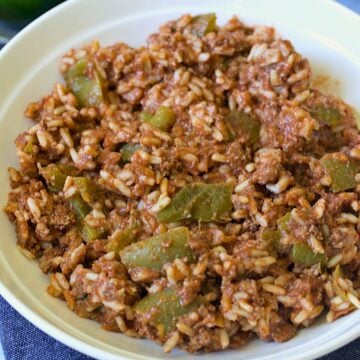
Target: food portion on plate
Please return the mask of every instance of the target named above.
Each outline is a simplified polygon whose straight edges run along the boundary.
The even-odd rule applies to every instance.
[[[187,14],[162,26],[158,32],[149,36],[146,47],[133,48],[123,42],[102,48],[96,40],[81,50],[71,50],[62,58],[60,69],[65,82],[56,84],[52,92],[37,102],[28,105],[24,114],[36,124],[16,138],[20,169],[9,168],[11,190],[5,210],[16,228],[18,249],[27,257],[38,260],[41,270],[50,277],[49,294],[63,300],[77,315],[98,321],[104,329],[163,343],[166,353],[177,346],[190,352],[204,352],[241,347],[254,337],[267,341],[283,342],[292,338],[299,329],[310,326],[323,313],[330,322],[360,307],[359,197],[360,191],[360,137],[352,109],[337,97],[321,93],[312,86],[310,62],[295,51],[291,43],[278,37],[272,27],[245,25],[235,17],[222,27],[217,25],[215,13],[192,16]]]

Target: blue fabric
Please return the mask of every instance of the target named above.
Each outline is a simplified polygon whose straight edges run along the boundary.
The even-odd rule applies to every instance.
[[[91,358],[71,349],[50,337],[40,330],[35,327],[18,313],[0,296],[0,339],[6,360],[91,360]]]
[[[4,352],[6,360],[91,360],[91,358],[73,350],[63,345],[50,337],[35,327],[14,310],[4,299],[0,297],[0,339]],[[360,359],[360,337],[357,340],[330,354],[321,358],[321,360],[353,360]],[[339,2],[359,13],[360,13],[360,0],[339,0]]]
[[[4,299],[0,297],[0,340],[3,346],[5,357],[6,360],[91,360],[91,358],[73,350],[53,339],[35,327],[14,310]],[[324,357],[318,360],[355,360],[360,359],[360,338],[350,344]]]
[[[359,14],[360,14],[360,0],[338,0],[336,1],[342,4],[355,12]]]

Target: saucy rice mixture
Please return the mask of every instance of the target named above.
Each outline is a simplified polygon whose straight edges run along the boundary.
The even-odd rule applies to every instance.
[[[5,210],[16,227],[19,250],[30,259],[37,259],[43,272],[50,275],[49,294],[63,300],[77,315],[98,321],[105,330],[121,332],[129,336],[147,338],[163,344],[166,353],[177,346],[190,352],[204,352],[240,347],[256,336],[265,341],[283,342],[292,338],[299,329],[309,326],[323,313],[329,323],[360,306],[360,243],[359,239],[360,139],[352,109],[340,99],[320,92],[312,86],[310,63],[294,50],[290,42],[277,37],[273,28],[261,26],[248,27],[234,17],[223,27],[217,26],[214,13],[192,17],[187,14],[162,26],[159,31],[148,38],[146,47],[133,48],[123,43],[101,48],[97,40],[80,50],[71,50],[62,58],[60,70],[66,82],[56,84],[51,94],[28,106],[24,114],[37,124],[19,135],[15,141],[21,169],[9,169],[12,190]]]

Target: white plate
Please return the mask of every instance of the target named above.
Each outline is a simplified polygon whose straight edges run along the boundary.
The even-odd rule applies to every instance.
[[[236,14],[247,23],[274,25],[282,36],[291,39],[299,51],[309,58],[316,73],[329,74],[340,83],[335,88],[336,92],[352,105],[359,104],[360,92],[360,21],[358,16],[329,0],[305,0],[299,1],[275,0],[210,0],[204,1],[180,0],[71,0],[51,11],[30,25],[10,42],[0,53],[0,185],[3,190],[0,194],[0,205],[4,205],[7,199],[8,185],[7,167],[17,165],[16,151],[13,142],[17,134],[30,126],[30,122],[23,119],[23,111],[27,103],[33,101],[50,92],[55,82],[61,80],[57,71],[60,56],[71,47],[77,47],[97,37],[105,45],[120,41],[136,46],[144,43],[147,35],[157,30],[159,25],[186,12],[199,13],[215,11],[221,24],[232,15]],[[47,295],[45,291],[48,281],[38,268],[37,263],[28,261],[16,250],[14,228],[1,211],[0,218],[1,237],[0,260],[0,292],[21,314],[48,334],[79,351],[100,359],[147,359],[171,357],[179,359],[195,358],[177,350],[171,355],[164,355],[160,347],[148,341],[131,339],[122,335],[103,331],[96,322],[79,318],[65,307],[64,303]],[[228,359],[267,360],[284,359],[301,360],[312,359],[329,352],[360,336],[360,310],[331,324],[319,322],[307,329],[302,330],[295,338],[285,344],[267,343],[256,341],[240,350],[205,355],[207,360]]]

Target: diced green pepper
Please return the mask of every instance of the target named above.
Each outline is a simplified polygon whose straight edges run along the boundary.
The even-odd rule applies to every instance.
[[[75,213],[79,230],[86,242],[89,242],[102,237],[106,233],[99,229],[93,228],[86,223],[84,219],[90,213],[92,209],[84,200],[79,194],[77,194],[70,199],[69,200],[70,204]]]
[[[310,112],[312,116],[316,119],[321,121],[333,127],[341,124],[342,118],[340,111],[336,108],[325,107],[324,105],[317,105],[310,109]]]
[[[23,149],[24,152],[28,154],[32,154],[33,152],[34,139],[32,136],[28,141]]]
[[[134,223],[129,226],[122,231],[117,231],[112,237],[105,247],[107,251],[114,251],[118,256],[119,251],[120,251],[135,241],[139,232],[140,228],[140,226],[138,223]]]
[[[338,156],[339,154],[334,153],[324,155],[320,160],[320,164],[324,167],[327,173],[331,178],[332,182],[330,188],[332,192],[339,192],[354,188],[356,186],[355,177],[356,174],[359,170],[359,165],[351,160]]]
[[[149,114],[145,112],[140,115],[141,120],[148,123],[153,126],[161,130],[166,131],[167,131],[175,124],[176,120],[176,115],[174,111],[170,108],[165,106],[162,106],[158,108],[156,112],[153,116],[149,116]]]
[[[131,160],[131,158],[137,150],[141,148],[141,145],[137,143],[126,143],[128,144],[123,145],[120,151],[121,155],[121,159],[125,162],[130,162]]]
[[[56,193],[62,190],[67,176],[72,175],[76,171],[73,167],[69,165],[59,164],[49,164],[48,166],[41,168],[40,173],[44,178],[50,191],[51,192]]]
[[[229,141],[232,141],[240,136],[246,136],[246,145],[251,145],[255,143],[258,139],[260,135],[261,124],[258,120],[243,112],[235,110],[229,113],[226,119],[227,121],[227,135]]]
[[[84,222],[80,224],[80,231],[82,235],[86,242],[90,242],[97,239],[104,237],[106,233],[106,231],[101,230],[90,227],[89,225]]]
[[[143,110],[140,114],[140,120],[144,122],[149,122],[153,115],[151,113],[144,111]]]
[[[192,18],[191,25],[191,33],[196,36],[201,37],[205,36],[206,35],[211,32],[214,32],[216,29],[216,15],[213,13],[207,13],[209,14],[204,14],[198,15]]]
[[[122,263],[128,268],[141,267],[160,271],[166,263],[171,262],[178,258],[182,258],[187,257],[188,262],[191,263],[195,261],[195,257],[192,251],[188,245],[189,235],[189,230],[185,227],[177,227],[179,228],[172,229],[165,233],[160,234],[139,242],[134,243],[124,248],[120,253]]]
[[[291,218],[291,212],[288,212],[277,220],[277,229],[275,230],[268,229],[264,229],[262,233],[261,238],[268,246],[268,249],[277,252],[277,251],[281,251],[281,245],[280,241],[282,237],[287,235],[289,232],[288,225]]]
[[[317,254],[313,252],[309,246],[303,243],[297,243],[293,245],[292,250],[290,256],[291,259],[294,263],[306,266],[311,266],[319,263],[322,265],[326,265],[326,256],[323,254]]]
[[[281,233],[287,233],[288,231],[288,224],[291,218],[291,212],[289,212],[277,220],[277,224],[278,228],[279,229]]]
[[[99,106],[103,101],[103,97],[102,86],[99,74],[93,66],[91,74],[93,75],[89,75],[89,68],[92,64],[88,60],[82,59],[74,64],[70,67],[65,75],[66,82],[68,86],[74,94],[78,101],[80,106],[84,107],[89,106]]]
[[[158,213],[157,217],[159,221],[167,223],[188,219],[204,221],[224,221],[228,219],[232,206],[231,196],[232,192],[232,186],[227,184],[214,184],[196,183],[184,187],[177,193],[175,194],[167,208]]]
[[[86,202],[90,202],[95,201],[99,194],[99,190],[98,188],[92,180],[86,177],[74,177],[73,180],[81,196]]]
[[[182,305],[180,299],[175,290],[171,288],[167,288],[156,293],[147,295],[134,306],[134,310],[137,314],[146,316],[152,326],[156,327],[158,331],[158,335],[162,338],[170,333],[175,328],[178,318],[191,312],[194,311],[203,304],[200,297],[196,298],[194,301],[187,305]]]
[[[265,229],[263,230],[261,238],[263,242],[268,245],[266,246],[272,250],[277,250],[279,247],[279,243],[281,236],[281,232],[278,228],[278,230]]]
[[[70,204],[76,215],[77,219],[82,221],[92,210],[92,209],[83,199],[79,194],[76,194],[76,195],[69,199]]]

